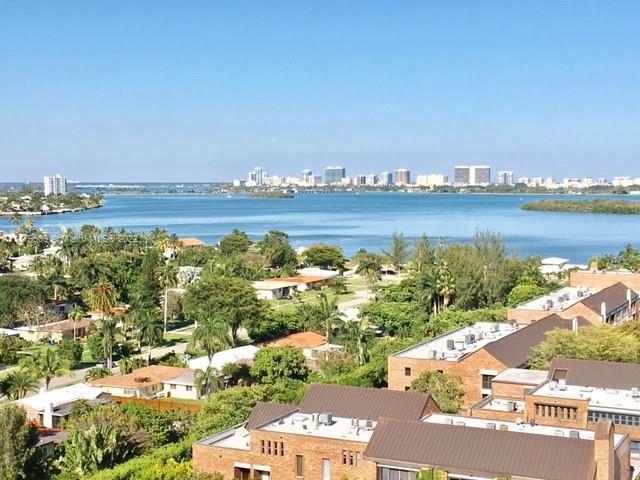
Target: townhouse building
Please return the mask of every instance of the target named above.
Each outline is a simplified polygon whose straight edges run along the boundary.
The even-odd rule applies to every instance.
[[[469,407],[483,398],[492,395],[492,380],[501,373],[511,368],[524,367],[534,348],[544,341],[547,333],[556,328],[570,329],[591,325],[585,318],[564,319],[554,313],[534,323],[522,326],[514,322],[503,323],[487,322],[478,322],[472,326],[459,328],[438,337],[432,338],[390,356],[388,360],[388,385],[391,390],[409,390],[412,382],[422,373],[429,370],[456,375],[462,378],[465,395],[464,407]]]
[[[312,385],[299,406],[263,403],[256,405],[247,421],[193,445],[193,471],[204,473],[221,473],[225,479],[254,480],[288,479],[311,480],[351,479],[372,480],[414,480],[418,479],[479,480],[500,479],[525,480],[626,480],[630,479],[629,439],[627,434],[617,432],[611,421],[604,420],[593,430],[561,428],[515,422],[503,422],[497,427],[494,421],[470,417],[440,414],[432,398],[425,394],[329,385]]]
[[[529,323],[537,321],[553,313],[569,319],[580,315],[594,325],[605,324],[616,325],[628,321],[637,321],[639,317],[640,302],[638,293],[623,283],[619,281],[600,289],[589,286],[565,287],[554,291],[547,295],[533,299],[508,310],[506,317],[519,323]]]

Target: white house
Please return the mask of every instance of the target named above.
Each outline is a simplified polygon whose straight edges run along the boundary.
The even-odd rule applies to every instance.
[[[192,359],[188,361],[188,368],[204,370],[209,366],[219,371],[227,364],[252,363],[256,353],[261,349],[253,345],[247,345],[222,351],[213,355],[210,365],[209,362],[208,357],[205,356]]]

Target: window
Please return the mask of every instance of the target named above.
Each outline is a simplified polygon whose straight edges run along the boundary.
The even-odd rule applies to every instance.
[[[640,427],[640,415],[615,414],[617,413],[594,411],[588,411],[588,422],[597,422],[601,420],[611,420],[614,424],[619,425],[635,427]]]
[[[192,391],[193,389],[193,387],[188,385],[187,387],[186,385],[186,391]]]
[[[417,472],[415,471],[398,469],[389,467],[378,467],[377,474],[377,480],[415,480],[416,478]]]
[[[496,376],[492,375],[488,375],[484,374],[482,376],[482,389],[485,390],[491,390],[492,388],[492,379]]]
[[[176,384],[170,384],[170,388],[171,390],[175,390],[176,388]]]
[[[296,455],[295,460],[296,477],[299,478],[303,478],[304,476],[304,456],[300,455]]]
[[[640,442],[636,441],[631,441],[630,443],[630,447],[631,455],[634,456],[640,456]]]
[[[404,391],[408,391],[410,390],[410,386],[405,386],[404,389]]]
[[[322,462],[322,479],[325,480],[331,480],[331,463],[329,459],[323,459]]]
[[[279,456],[284,456],[284,443],[282,442],[267,440],[260,440],[260,448],[261,454]]]
[[[412,370],[411,372],[411,367],[406,367],[405,366],[404,371],[405,376],[411,376]]]

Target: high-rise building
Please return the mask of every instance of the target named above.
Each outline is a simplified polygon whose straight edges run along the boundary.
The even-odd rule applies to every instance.
[[[264,178],[265,174],[262,167],[255,167],[254,170],[255,177],[255,181],[257,186],[262,186],[264,182]]]
[[[430,174],[428,175],[419,175],[416,179],[416,184],[420,186],[440,186],[448,184],[448,176],[441,174]]]
[[[342,180],[346,175],[346,169],[340,166],[327,166],[325,169],[325,184],[330,185],[341,184]]]
[[[502,171],[498,172],[498,184],[503,185],[509,185],[509,186],[513,185],[514,178],[513,173],[513,171]]]
[[[44,190],[45,196],[54,195],[62,195],[66,194],[66,178],[59,175],[53,176],[44,176]]]
[[[470,184],[471,179],[470,166],[454,166],[454,184],[460,186],[465,186]]]
[[[405,169],[396,169],[395,172],[395,184],[398,185],[407,185],[411,184],[410,171],[411,170]]]
[[[366,176],[366,185],[372,186],[377,185],[378,181],[378,179],[377,175],[373,174],[370,174]]]
[[[470,166],[470,185],[487,185],[491,184],[491,167],[486,165],[479,166]]]
[[[306,185],[313,185],[314,181],[314,178],[312,170],[308,169],[304,169],[303,171],[302,169],[302,183]]]
[[[356,175],[354,184],[359,186],[361,185],[365,185],[367,177],[364,175],[359,174],[361,175]]]
[[[391,172],[385,171],[380,174],[378,184],[381,185],[392,185],[393,183],[393,175]]]

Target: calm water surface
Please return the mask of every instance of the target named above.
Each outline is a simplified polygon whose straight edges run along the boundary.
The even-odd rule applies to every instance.
[[[384,193],[304,194],[292,199],[253,199],[243,196],[193,196],[189,195],[109,196],[103,208],[79,213],[36,217],[36,225],[56,234],[61,227],[79,227],[84,224],[148,231],[160,226],[181,236],[195,236],[212,245],[233,228],[244,230],[252,237],[257,238],[273,228],[288,232],[295,247],[321,241],[340,244],[349,256],[362,247],[375,251],[385,248],[393,231],[398,230],[411,237],[425,233],[434,238],[443,237],[449,240],[468,241],[478,229],[500,232],[507,240],[509,248],[523,255],[562,256],[576,262],[586,262],[590,257],[604,253],[617,253],[626,243],[640,244],[640,216],[579,214],[521,211],[520,206],[540,196]],[[7,218],[0,218],[0,229],[9,230],[12,226]],[[630,196],[629,200],[640,200]]]

